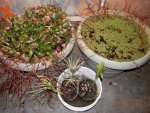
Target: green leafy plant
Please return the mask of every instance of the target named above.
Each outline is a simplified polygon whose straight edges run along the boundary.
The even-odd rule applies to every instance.
[[[53,52],[54,53],[58,53],[62,51],[62,50],[66,45],[68,41],[71,37],[71,22],[66,17],[67,15],[63,12],[62,12],[60,7],[58,6],[52,6],[48,7],[44,6],[37,6],[39,7],[27,8],[23,14],[17,16],[4,19],[6,22],[0,24],[0,48],[3,54],[13,58],[17,59],[23,62],[32,62],[43,61],[45,60],[54,58]]]
[[[77,86],[80,81],[80,79],[79,78],[75,76],[70,76],[72,77],[64,78],[65,82],[66,81],[65,85],[66,87],[70,85]]]
[[[149,45],[148,36],[145,30],[144,24],[138,20],[139,22],[134,21],[136,17],[132,17],[129,13],[128,17],[127,15],[122,16],[120,11],[117,15],[115,14],[109,14],[109,10],[107,16],[105,14],[95,15],[90,16],[87,18],[85,20],[82,24],[81,29],[81,33],[83,40],[88,48],[92,50],[95,53],[102,57],[106,58],[106,59],[115,61],[120,62],[124,62],[136,60],[142,58],[147,53],[149,49]],[[90,25],[90,29],[89,27]]]
[[[60,88],[59,88],[63,99],[67,101],[71,101],[75,99],[76,99],[76,98],[78,94],[78,88],[80,80],[80,78],[76,75],[75,74],[75,73],[80,67],[84,62],[81,62],[80,64],[80,59],[74,59],[72,56],[70,59],[66,60],[65,61],[69,69],[69,72],[64,73],[65,75],[63,78],[63,80],[60,86]]]
[[[104,65],[104,63],[100,63],[102,64],[97,65],[96,72],[96,77],[99,77],[102,81],[103,77]]]
[[[71,56],[68,60],[64,60],[66,63],[68,67],[71,72],[71,75],[70,73],[66,73],[66,74],[70,74],[70,76],[68,77],[64,77],[65,85],[66,87],[70,85],[77,86],[78,85],[80,81],[79,77],[78,77],[75,75],[74,74],[80,67],[84,62],[81,62],[80,64],[80,57],[79,59],[75,59]]]
[[[54,81],[51,80],[44,76],[38,76],[39,80],[40,78],[40,83],[37,84],[37,86],[33,86],[32,88],[36,88],[34,90],[29,93],[36,95],[43,92],[44,91],[48,90],[54,92],[54,93],[58,93],[58,91],[55,84],[54,85]]]
[[[68,67],[73,74],[77,71],[84,62],[81,62],[80,64],[80,58],[78,59],[77,60],[71,57],[70,59],[64,61],[66,62]]]

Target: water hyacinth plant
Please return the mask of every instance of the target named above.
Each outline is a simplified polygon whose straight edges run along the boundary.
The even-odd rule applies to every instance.
[[[0,28],[0,50],[3,54],[9,57],[14,58],[15,61],[19,60],[23,62],[36,62],[40,60],[42,61],[49,59],[53,59],[54,55],[60,53],[64,47],[66,47],[67,43],[71,37],[71,25],[70,21],[66,18],[66,14],[62,12],[61,8],[58,6],[52,6],[48,7],[44,6],[37,6],[39,7],[27,8],[23,14],[17,16],[4,19],[1,19]]]

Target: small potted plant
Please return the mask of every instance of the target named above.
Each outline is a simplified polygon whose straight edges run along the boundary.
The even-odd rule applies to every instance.
[[[79,79],[77,77],[73,76],[73,77],[64,78],[64,79],[60,86],[60,90],[62,98],[66,101],[73,101],[75,98],[76,100],[76,98],[78,95],[78,89]]]
[[[92,100],[96,98],[97,94],[97,87],[95,82],[97,78],[100,78],[102,81],[103,78],[104,64],[102,63],[98,65],[96,69],[96,75],[95,80],[90,79],[88,78],[84,78],[84,79],[80,81],[79,86],[79,96],[83,98],[81,99],[88,100]]]
[[[72,58],[65,62],[68,64],[68,69],[67,69],[62,73],[58,79],[57,86],[60,93],[58,93],[58,96],[63,105],[69,109],[75,111],[85,111],[92,108],[98,101],[99,100],[101,96],[102,88],[100,80],[98,77],[102,73],[96,74],[95,72],[88,68],[84,67],[81,66],[82,63],[79,63],[79,59],[77,60],[73,60]],[[68,94],[70,95],[73,90],[74,92],[74,96],[73,94],[71,99],[70,100],[70,96],[66,95]],[[69,94],[66,90],[70,89],[70,93]],[[85,103],[89,103],[85,105],[82,104]],[[98,68],[98,70],[101,69],[103,68]],[[73,87],[68,87],[71,85]],[[76,104],[77,102],[78,104],[78,105]],[[77,88],[77,92],[76,90]]]
[[[65,62],[68,64],[68,69],[65,70],[59,77],[59,78],[53,76],[49,77],[44,76],[46,75],[39,76],[38,74],[37,79],[37,83],[34,84],[36,85],[31,88],[33,88],[31,92],[33,95],[36,95],[43,92],[44,91],[51,91],[58,94],[58,97],[64,106],[71,110],[76,111],[85,111],[91,109],[98,101],[101,98],[102,88],[101,82],[99,78],[103,77],[102,76],[104,65],[102,64],[98,65],[96,73],[90,69],[85,67],[82,67],[81,64],[83,63],[79,63],[79,59],[76,61],[71,59]]]
[[[24,71],[41,70],[47,67],[53,63],[56,58],[59,58],[56,60],[60,61],[68,55],[71,51],[74,45],[75,40],[72,36],[72,32],[71,23],[66,17],[67,15],[63,12],[62,11],[60,7],[56,6],[39,6],[37,7],[27,8],[23,14],[8,18],[5,18],[1,19],[0,28],[0,55],[5,63],[6,63],[15,69]]]
[[[79,58],[77,61],[73,60],[72,56],[68,61],[66,59],[65,62],[66,62],[69,69],[69,71],[65,73],[65,75],[63,79],[64,79],[60,85],[60,90],[62,98],[66,101],[71,101],[75,99],[78,95],[78,86],[80,81],[79,77],[75,76],[74,74],[80,67],[82,63],[79,63]]]

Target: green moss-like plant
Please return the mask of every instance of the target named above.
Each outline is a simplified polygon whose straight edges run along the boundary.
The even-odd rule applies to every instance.
[[[86,45],[94,52],[101,56],[111,60],[118,61],[131,61],[136,60],[142,57],[148,52],[149,46],[148,37],[144,30],[142,28],[140,33],[139,30],[140,28],[137,23],[132,21],[131,19],[117,15],[96,15],[88,18],[83,22],[81,30],[81,34]]]

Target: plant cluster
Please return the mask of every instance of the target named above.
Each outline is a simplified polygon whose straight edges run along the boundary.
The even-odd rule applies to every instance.
[[[81,30],[81,34],[86,45],[96,53],[99,55],[111,60],[120,61],[131,61],[136,60],[144,56],[148,51],[149,47],[148,36],[144,30],[145,29],[141,29],[141,32],[139,32],[139,24],[131,20],[132,19],[128,17],[128,18],[122,16],[114,15],[116,14],[110,15],[111,14],[103,15],[105,14],[99,15],[100,14],[97,15],[93,15],[85,20],[83,23]]]
[[[103,78],[103,74],[102,74],[104,70],[104,64],[99,64],[97,67],[95,80],[92,80],[84,76],[78,75],[75,73],[83,63],[80,63],[80,59],[75,60],[74,61],[72,57],[70,57],[72,58],[67,61],[66,60],[69,69],[71,73],[68,72],[64,73],[67,77],[64,76],[64,79],[60,85],[60,91],[62,96],[64,100],[69,101],[75,100],[79,97],[84,100],[94,100],[96,98],[97,92],[97,87],[95,81],[98,77],[102,79]]]
[[[80,59],[75,60],[75,58],[74,60],[72,56],[70,59],[66,60],[64,60],[66,63],[72,74],[74,74],[81,66],[84,62],[81,62],[80,64]]]
[[[23,62],[36,62],[40,60],[51,59],[53,58],[53,53],[57,53],[61,52],[63,48],[64,48],[71,37],[71,25],[70,21],[66,18],[67,15],[61,11],[61,8],[57,6],[52,6],[48,7],[42,6],[37,6],[39,7],[30,8],[26,9],[24,13],[20,15],[17,16],[4,19],[1,19],[0,28],[0,44],[1,52],[5,55],[15,58],[15,60],[19,59]]]
[[[61,84],[60,86],[60,90],[62,97],[65,101],[71,101],[75,100],[79,97],[84,100],[94,100],[96,98],[97,92],[97,87],[95,81],[92,80],[87,78],[87,77],[80,78],[75,75],[71,76],[67,78],[64,78],[64,80]]]

